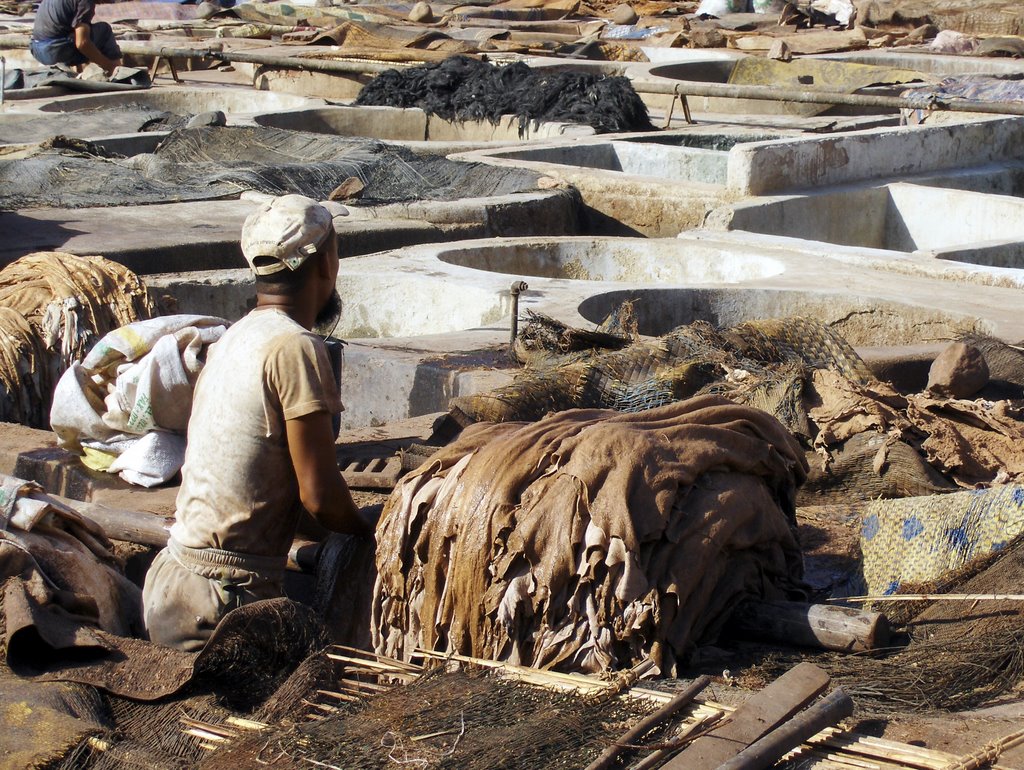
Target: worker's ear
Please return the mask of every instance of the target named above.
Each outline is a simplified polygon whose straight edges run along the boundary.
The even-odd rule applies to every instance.
[[[323,248],[317,255],[317,264],[316,268],[318,277],[326,279],[332,279],[332,273],[331,271],[332,259],[330,248]]]

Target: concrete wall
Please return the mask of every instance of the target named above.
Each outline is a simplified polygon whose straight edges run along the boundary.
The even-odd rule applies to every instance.
[[[909,242],[916,249],[939,250],[959,245],[999,240],[1005,242],[1024,242],[1024,200],[1006,196],[990,195],[907,184],[888,184],[891,214],[888,218],[891,226],[904,228]],[[897,237],[894,233],[890,238],[894,243]]]
[[[348,268],[344,260],[336,284],[344,306],[341,319],[333,335],[341,339],[402,338],[456,332],[493,323],[509,314],[510,302],[507,290],[503,292],[491,288],[460,285],[457,292],[449,291],[444,282],[433,276],[409,271],[385,270],[374,272]],[[249,269],[169,273],[146,276],[147,286],[155,301],[174,312],[212,315],[236,321],[248,311],[254,298],[254,283]]]
[[[99,109],[114,109],[119,106],[136,104],[179,114],[194,114],[218,109],[228,114],[249,114],[274,110],[287,110],[305,108],[324,103],[302,97],[269,93],[243,89],[181,88],[168,86],[155,90],[112,93],[64,98],[39,106],[41,112],[69,112]]]
[[[358,107],[331,106],[254,115],[254,120],[258,125],[283,129],[344,136],[371,137],[383,140],[412,141],[422,141],[426,136],[427,117],[422,110],[385,107]]]
[[[806,196],[762,199],[726,208],[712,215],[708,222],[709,226],[767,234],[842,245],[877,249],[886,248],[886,210],[888,195],[885,187],[869,187],[837,193]]]
[[[596,281],[648,283],[731,283],[766,278],[781,274],[786,269],[782,262],[765,256],[726,254],[715,248],[702,248],[690,245],[685,248],[672,241],[614,240],[581,238],[498,244],[485,248],[458,246],[438,249],[437,258],[447,264],[515,276]]]
[[[974,253],[973,263],[997,266],[1015,266],[1020,243],[1024,243],[1024,200],[1005,196],[997,196],[910,184],[896,183],[884,186],[852,188],[836,192],[756,200],[717,212],[709,220],[714,226],[848,246],[910,253],[917,251]],[[976,243],[977,248],[961,248]]]
[[[1015,161],[1024,155],[1024,118],[996,119],[963,124],[868,130],[839,135],[736,145],[728,154],[728,185],[735,192],[746,195],[768,195],[867,180],[905,178],[948,169],[985,165],[1001,160]]]

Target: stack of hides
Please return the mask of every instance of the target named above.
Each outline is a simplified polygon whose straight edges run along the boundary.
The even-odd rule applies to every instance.
[[[151,315],[154,310],[142,281],[127,268],[98,256],[79,256],[58,252],[39,252],[24,256],[0,270],[0,420],[22,423],[34,427],[46,427],[53,386],[71,363],[81,358],[97,340],[112,329]]]
[[[780,598],[799,584],[803,563],[793,532],[794,491],[807,475],[803,453],[789,432],[769,414],[711,395],[632,414],[590,409],[561,412],[534,423],[476,424],[400,484],[389,500],[377,532],[378,573],[373,608],[374,643],[379,653],[406,658],[418,647],[564,670],[594,672],[625,667],[650,656],[666,674],[697,644],[713,639],[737,602],[747,597]]]

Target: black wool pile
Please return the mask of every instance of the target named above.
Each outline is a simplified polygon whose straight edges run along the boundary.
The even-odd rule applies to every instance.
[[[455,56],[438,63],[432,63],[401,70],[387,70],[368,83],[360,92],[355,103],[362,106],[416,107],[450,121],[486,120],[496,124],[504,114],[518,116],[521,135],[531,122],[567,122],[590,125],[599,133],[654,130],[645,106],[627,78],[575,71],[534,70],[520,62],[501,67],[463,56]]]

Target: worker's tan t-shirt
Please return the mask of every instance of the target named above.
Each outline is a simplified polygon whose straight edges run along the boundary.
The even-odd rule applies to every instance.
[[[284,421],[320,411],[337,414],[342,408],[325,344],[278,309],[255,310],[229,328],[222,338],[210,348],[206,364],[197,382],[188,430],[188,441],[172,536],[183,545],[196,548],[208,547],[262,556],[286,555],[294,535],[300,508],[297,482],[287,443]]]

